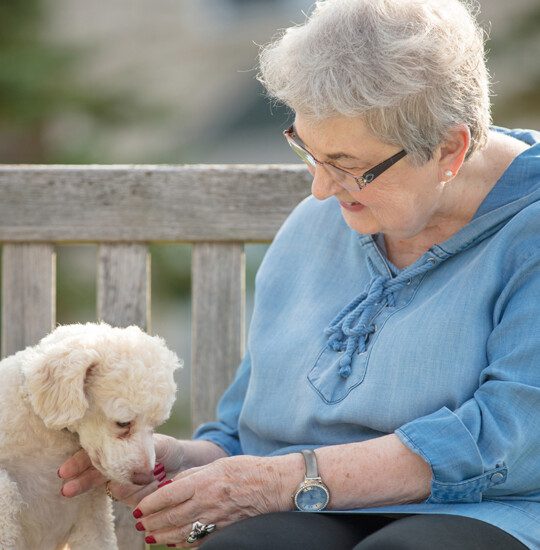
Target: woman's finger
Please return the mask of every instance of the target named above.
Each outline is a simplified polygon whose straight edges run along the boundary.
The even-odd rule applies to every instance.
[[[122,484],[110,481],[109,484],[109,489],[114,498],[121,501],[128,506],[135,507],[140,500],[157,489],[158,485],[158,481],[155,481],[145,486],[140,486],[132,484]]]
[[[61,491],[62,495],[70,498],[80,494],[105,483],[106,479],[101,473],[94,468],[88,468],[75,478],[70,479],[63,484]]]
[[[137,508],[134,512],[134,517],[139,518],[153,514],[167,508],[176,506],[192,498],[195,492],[194,484],[190,482],[188,475],[186,478],[173,481],[163,486],[144,498],[137,504]],[[158,528],[167,527],[171,524],[164,518],[162,518]]]
[[[172,530],[179,532],[180,528],[189,521],[195,516],[199,514],[199,506],[192,500],[188,500],[180,505],[171,507],[166,510],[144,516],[137,520],[137,525],[145,530],[147,534],[154,535],[157,531],[160,535],[166,532],[170,534]],[[179,538],[171,540],[182,540],[182,537],[178,535]],[[187,537],[188,532],[184,538]],[[160,540],[164,540],[162,537]]]
[[[192,525],[188,525],[180,528],[177,527],[168,529],[164,529],[159,531],[149,532],[145,533],[145,540],[151,544],[165,544],[179,548],[195,548],[202,544],[202,539],[199,539],[191,543],[187,543],[187,539],[191,532]],[[205,542],[212,537],[212,533],[203,536],[204,542]],[[203,518],[202,523],[212,523],[210,522],[205,522]]]
[[[59,478],[68,479],[77,476],[92,466],[90,458],[84,449],[80,449],[60,466],[58,472]]]
[[[154,440],[156,456],[156,461],[161,463],[164,465],[167,472],[175,472],[181,469],[184,461],[184,448],[179,441],[174,438],[160,434],[154,434]]]

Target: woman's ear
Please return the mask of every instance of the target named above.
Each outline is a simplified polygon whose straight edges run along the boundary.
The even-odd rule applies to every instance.
[[[85,381],[92,368],[96,366],[99,359],[97,351],[91,348],[85,348],[80,338],[74,338],[48,345],[39,345],[29,351],[28,355],[24,355],[22,367],[31,404],[35,412],[44,422],[48,428],[58,430],[68,426],[81,419],[84,415],[89,405],[85,393]]]
[[[471,140],[471,136],[469,128],[466,124],[458,124],[450,129],[447,134],[446,138],[440,148],[439,166],[440,174],[440,181],[449,179],[446,177],[442,177],[446,172],[450,170],[454,176],[458,173],[464,161],[470,146]]]

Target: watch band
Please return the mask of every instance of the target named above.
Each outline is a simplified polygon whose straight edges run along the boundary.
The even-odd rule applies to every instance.
[[[306,468],[306,472],[305,477],[310,479],[319,478],[317,465],[316,456],[313,450],[307,449],[300,451],[304,457]]]
[[[304,479],[300,484],[292,497],[297,510],[308,512],[313,512],[320,511],[326,508],[329,502],[330,496],[329,490],[322,480],[318,472],[316,452],[310,449],[305,449],[300,451],[304,458],[305,466],[305,474]]]

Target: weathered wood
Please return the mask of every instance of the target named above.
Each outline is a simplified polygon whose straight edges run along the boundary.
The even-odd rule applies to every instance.
[[[150,256],[146,246],[141,244],[101,244],[98,249],[97,292],[97,318],[115,326],[125,327],[134,324],[148,331],[150,320]],[[119,550],[143,550],[146,546],[144,540],[144,536],[133,528],[133,519],[130,509],[121,503],[114,503],[115,527]]]
[[[55,321],[56,303],[56,260],[54,248],[49,244],[4,244],[2,252],[2,315],[1,356],[5,357],[36,343],[53,329]]]
[[[150,261],[147,245],[153,242],[194,242],[192,258],[192,426],[214,419],[216,404],[233,377],[244,353],[245,281],[244,242],[270,242],[293,208],[310,193],[310,175],[300,165],[159,166],[24,166],[0,166],[0,243],[4,243],[2,270],[2,355],[7,355],[36,342],[55,325],[55,258],[52,242],[98,242],[98,318],[116,326],[135,324],[150,332]],[[115,505],[117,535],[121,550],[138,550],[145,547],[141,535],[133,529],[131,513],[127,508]]]
[[[270,241],[293,207],[309,194],[311,177],[305,168],[299,165],[239,165],[141,166],[71,166],[8,165],[0,167],[0,241],[94,242],[98,241],[149,242],[243,241],[248,242]]]
[[[98,248],[97,295],[97,318],[112,325],[124,327],[135,324],[145,330],[149,330],[150,316],[150,256],[146,246],[141,244],[101,244]]]
[[[192,262],[192,349],[191,382],[192,424],[194,428],[201,423],[215,418],[215,407],[221,395],[232,379],[244,352],[245,312],[245,256],[243,243],[202,243],[193,245]]]

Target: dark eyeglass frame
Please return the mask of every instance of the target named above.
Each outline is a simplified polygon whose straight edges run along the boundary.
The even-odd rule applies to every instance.
[[[282,133],[283,134],[293,151],[309,166],[315,169],[317,164],[323,166],[327,166],[334,170],[337,170],[353,178],[359,190],[363,189],[385,171],[402,158],[408,154],[404,149],[365,172],[361,176],[357,176],[349,172],[330,163],[322,162],[316,159],[307,149],[294,130],[294,124]],[[305,153],[307,158],[305,158],[298,152],[296,148],[300,149]],[[313,159],[315,164],[310,163],[308,159]],[[353,191],[356,189],[348,189]]]

